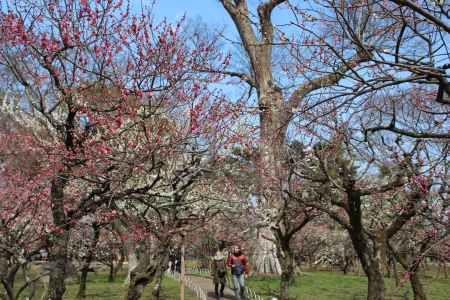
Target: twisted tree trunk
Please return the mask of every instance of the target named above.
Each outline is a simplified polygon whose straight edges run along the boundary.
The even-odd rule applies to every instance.
[[[355,250],[361,263],[363,269],[368,279],[368,291],[367,300],[384,300],[385,296],[385,291],[384,278],[382,268],[382,256],[381,251],[386,247],[380,243],[386,242],[384,239],[378,239],[370,240],[368,236],[365,234],[362,222],[361,200],[361,196],[359,192],[351,189],[347,190],[347,199],[349,206],[348,210],[350,225],[346,227],[352,241]]]
[[[130,281],[127,293],[124,300],[136,300],[140,298],[145,287],[150,283],[157,277],[159,268],[165,268],[168,264],[168,252],[166,247],[160,247],[155,254],[151,256],[146,254],[143,254],[136,268],[131,271]]]

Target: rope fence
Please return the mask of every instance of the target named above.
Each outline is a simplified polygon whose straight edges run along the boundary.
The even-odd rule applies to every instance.
[[[212,272],[208,269],[204,268],[190,267],[192,268],[186,268],[186,273],[193,274],[208,276],[209,277],[211,273]],[[246,298],[248,300],[263,300],[263,298],[257,294],[254,290],[248,287],[245,288]],[[233,284],[230,277],[228,275],[227,278],[227,284],[232,290]]]
[[[203,300],[208,300],[208,297],[205,291],[198,286],[193,283],[190,279],[190,278],[185,276],[185,286],[195,293],[198,299]],[[180,281],[180,274],[178,273],[173,273],[167,270],[166,275],[169,277],[175,280]]]

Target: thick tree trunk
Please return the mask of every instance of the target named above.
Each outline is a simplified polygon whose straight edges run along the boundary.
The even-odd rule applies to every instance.
[[[410,279],[410,283],[412,287],[414,295],[414,300],[427,300],[426,295],[422,284],[420,278],[419,270],[416,270],[416,272],[413,272],[411,275]]]
[[[283,150],[286,134],[287,122],[287,118],[282,95],[280,90],[269,86],[271,74],[265,74],[265,78],[261,78],[260,86],[258,90],[259,104],[261,109],[260,116],[261,131],[260,132],[260,153],[261,179],[259,184],[260,205],[268,209],[276,209],[282,206],[283,201],[282,196],[282,192],[285,182],[287,182],[287,175],[283,165],[285,159]],[[281,274],[281,267],[277,253],[277,245],[272,241],[276,241],[270,227],[259,228],[256,251],[254,255],[256,263],[256,272],[264,274]]]
[[[128,259],[128,267],[127,276],[125,279],[125,284],[129,284],[131,279],[131,275],[133,271],[138,265],[138,261],[135,249],[129,247],[127,255]]]
[[[395,282],[395,286],[398,287],[400,284],[399,276],[398,275],[397,264],[395,259],[393,259],[392,262],[392,267],[394,275]]]
[[[441,270],[445,279],[448,279],[448,277],[447,262],[444,260],[438,260],[438,272],[436,272],[436,277],[434,278],[439,278],[441,272]]]
[[[66,184],[66,178],[64,174],[60,174],[51,182],[51,192],[52,210],[53,222],[56,229],[52,237],[52,245],[48,260],[49,264],[49,282],[47,294],[45,298],[47,300],[62,300],[65,290],[65,284],[68,246],[69,238],[69,234],[66,217],[64,209],[64,188]]]
[[[391,247],[393,254],[395,258],[400,264],[404,269],[410,272],[410,276],[409,280],[413,291],[414,300],[427,300],[426,295],[422,284],[420,278],[420,263],[419,266],[415,260],[417,255],[414,251],[411,253],[406,250],[404,245],[400,245],[399,251],[396,251]],[[423,244],[421,250],[425,249],[426,244]]]
[[[375,265],[379,265],[380,264],[376,264],[370,268],[372,269],[367,273],[368,279],[368,295],[367,299],[370,300],[384,300],[385,289],[383,273],[381,270],[381,268],[377,268]]]
[[[152,296],[153,295],[155,299],[160,299],[160,294],[162,287],[163,278],[165,269],[162,267],[158,270],[157,277],[156,275],[157,280],[152,292]]]
[[[8,300],[14,300],[15,298],[14,287],[14,281],[16,273],[17,273],[18,267],[15,268],[16,271],[13,273],[8,261],[9,261],[8,255],[7,253],[0,250],[0,281],[5,291],[4,293],[0,294],[0,297],[3,296]]]
[[[289,245],[282,245],[282,250],[279,256],[280,264],[281,262],[282,271],[280,281],[280,294],[281,300],[289,300],[289,288],[294,279],[295,273],[295,262],[293,253],[289,246]]]
[[[168,263],[168,258],[167,251],[166,247],[161,247],[156,254],[151,257],[147,254],[143,254],[143,256],[140,260],[136,268],[133,269],[131,273],[129,287],[126,295],[124,300],[136,300],[140,298],[145,287],[154,280],[157,275],[158,269],[163,267],[164,269]]]
[[[256,273],[261,274],[281,274],[281,266],[279,260],[277,256],[277,248],[276,244],[272,240],[274,239],[274,235],[269,228],[260,228],[258,232],[257,244],[254,257],[255,263]]]
[[[87,269],[83,266],[81,270],[80,279],[79,289],[77,294],[77,298],[80,299],[86,298],[86,284],[88,272],[88,269]]]
[[[77,294],[77,298],[80,299],[86,298],[86,285],[88,273],[90,270],[90,265],[93,259],[95,250],[97,246],[98,238],[99,240],[100,229],[98,225],[94,223],[92,226],[93,230],[93,239],[91,245],[89,245],[88,252],[85,257],[82,264],[80,278],[80,282],[79,289]]]
[[[8,258],[4,257],[0,258],[0,277],[1,287],[2,285],[5,291],[5,293],[4,294],[0,294],[0,296],[4,296],[6,300],[16,300],[16,296],[17,296],[14,290],[15,281],[16,275],[20,267],[20,264],[18,264],[10,265],[8,262]]]
[[[416,266],[412,271],[410,268],[411,264],[414,264],[415,256],[406,255],[404,256],[399,256],[399,261],[402,265],[405,270],[409,270],[410,272],[410,276],[409,280],[413,291],[414,300],[427,300],[423,285],[422,284],[420,278],[420,266]],[[409,265],[408,261],[410,261]]]
[[[15,300],[15,295],[13,286],[11,286],[11,284],[5,281],[1,283],[5,291],[5,293],[4,294],[0,294],[0,296],[4,296],[4,299],[9,300]]]
[[[130,283],[130,279],[132,271],[137,267],[138,263],[138,261],[136,253],[136,246],[133,240],[131,239],[123,239],[123,254],[126,255],[127,259],[127,265],[128,269],[127,271],[127,275],[124,281],[124,284],[128,285]],[[118,222],[114,222],[113,225],[115,229],[121,236],[125,236],[129,235],[129,233],[125,227],[121,224]]]
[[[385,245],[381,245],[386,241],[378,238],[382,235],[378,235],[374,240],[370,240],[368,236],[365,234],[362,221],[361,202],[361,197],[359,192],[352,190],[347,191],[348,196],[350,227],[347,227],[352,243],[360,261],[363,269],[368,279],[368,291],[367,300],[384,300],[385,288],[382,267],[382,258],[384,254],[380,253],[386,249]]]
[[[114,282],[115,276],[116,271],[115,273],[114,263],[112,261],[109,265],[109,269],[108,282]]]
[[[69,235],[67,231],[63,233],[57,235],[59,236],[54,240],[57,245],[54,245],[49,257],[50,272],[50,276],[46,300],[62,300],[65,292],[65,279],[66,275],[67,255],[67,246],[69,239]]]
[[[384,277],[381,265],[381,263],[375,253],[368,248],[355,248],[361,263],[363,269],[368,279],[368,291],[367,300],[385,300],[385,290]]]
[[[114,272],[113,276],[115,277],[118,273],[118,272],[122,270],[125,257],[125,250],[122,248],[120,252],[120,256],[116,266],[114,268]]]

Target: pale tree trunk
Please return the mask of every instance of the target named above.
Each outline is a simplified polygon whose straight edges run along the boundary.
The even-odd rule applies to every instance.
[[[143,253],[136,268],[131,272],[130,281],[127,293],[124,300],[136,300],[141,299],[142,293],[146,286],[154,280],[157,275],[159,268],[165,268],[168,264],[168,254],[167,247],[161,246],[154,251],[158,251],[151,256],[147,253]]]
[[[296,87],[287,100],[285,98],[281,87],[277,85],[273,72],[272,48],[274,43],[274,27],[271,19],[273,10],[279,5],[287,1],[280,0],[276,1],[269,0],[263,1],[258,6],[257,11],[259,26],[254,26],[253,19],[246,0],[237,1],[227,0],[219,0],[232,19],[238,32],[244,48],[250,62],[251,74],[241,74],[234,72],[232,76],[236,76],[245,81],[257,91],[260,123],[260,155],[261,183],[259,187],[260,205],[266,209],[279,209],[282,203],[281,193],[284,186],[283,182],[287,180],[283,164],[284,159],[283,152],[287,129],[293,113],[292,111],[298,107],[302,99],[312,91],[332,85],[342,78],[344,73],[358,61],[353,59],[343,65],[334,73],[326,74],[305,82]],[[259,248],[255,254],[255,260],[259,262],[260,268],[256,270],[264,274],[267,270],[279,273],[277,257],[273,250],[277,248],[271,241],[263,241],[264,237],[260,233],[257,244]],[[262,233],[268,234],[271,229],[267,227],[262,229]],[[258,32],[254,32],[257,27]]]
[[[133,247],[129,247],[127,250],[128,269],[126,278],[125,279],[125,284],[129,284],[130,282],[131,275],[133,271],[138,265],[138,261],[135,248]]]
[[[114,277],[120,272],[123,267],[123,265],[125,258],[125,251],[122,246],[120,252],[120,256],[116,266],[114,267],[113,274]]]
[[[249,59],[252,72],[248,74],[232,73],[246,82],[257,91],[260,125],[260,156],[261,182],[258,190],[260,197],[260,204],[262,208],[278,210],[282,203],[281,195],[283,186],[283,182],[287,180],[283,164],[283,151],[286,133],[294,109],[298,108],[301,100],[311,92],[334,84],[341,79],[349,68],[355,66],[360,60],[355,58],[345,63],[334,73],[328,73],[306,81],[296,87],[287,100],[284,96],[282,88],[278,86],[273,74],[272,48],[274,43],[274,27],[271,19],[273,10],[279,5],[287,1],[280,0],[276,1],[269,0],[261,1],[257,9],[258,20],[259,26],[254,26],[252,14],[249,9],[247,0],[234,1],[230,0],[219,0],[232,19],[241,39],[242,44]],[[258,248],[255,254],[255,258],[260,267],[257,271],[263,273],[267,271],[278,273],[280,264],[273,250],[277,248],[273,242],[264,240],[263,234],[260,234],[257,243]],[[261,229],[261,233],[267,234],[271,230],[269,226]],[[257,27],[258,32],[254,32]]]
[[[95,250],[96,248],[100,233],[100,228],[95,222],[92,226],[93,232],[93,238],[92,242],[88,247],[88,252],[82,262],[81,272],[80,277],[80,282],[79,289],[77,295],[77,299],[82,299],[86,298],[86,286],[88,273],[90,269],[90,265],[94,257]]]
[[[271,230],[267,228],[260,228],[258,231],[258,237],[256,242],[257,244],[254,255],[255,267],[255,271],[260,274],[281,274],[281,266],[277,256],[277,249],[275,244],[270,238],[274,239],[274,236]]]
[[[286,171],[283,167],[283,163],[285,159],[283,150],[284,146],[287,124],[284,106],[281,92],[278,90],[261,87],[259,95],[263,110],[260,114],[261,133],[260,131],[261,147],[260,156],[261,178],[259,186],[260,204],[267,209],[274,209],[278,212],[283,202],[282,193],[283,183],[287,181],[287,176]],[[256,272],[262,274],[282,274],[282,267],[277,254],[278,248],[276,242],[275,236],[270,227],[264,227],[259,229],[258,234],[257,245],[254,257],[256,264]]]
[[[127,265],[128,269],[127,271],[127,275],[124,281],[124,284],[128,285],[130,282],[131,272],[137,267],[138,263],[138,261],[136,253],[136,246],[133,240],[129,238],[123,240],[123,254],[126,255],[127,259]],[[118,222],[114,222],[113,224],[114,228],[121,236],[125,236],[129,235],[128,231],[127,230],[123,225]]]

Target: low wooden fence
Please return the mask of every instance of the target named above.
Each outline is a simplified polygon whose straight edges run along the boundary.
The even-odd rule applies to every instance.
[[[194,274],[206,276],[210,277],[211,272],[209,269],[193,267],[191,268],[186,268],[186,273],[190,274]],[[257,294],[254,290],[248,287],[245,288],[246,298],[248,300],[263,300],[263,298]],[[233,284],[229,276],[227,276],[227,284],[232,290]]]
[[[185,276],[185,286],[189,289],[194,292],[198,299],[203,300],[208,300],[208,297],[205,291],[191,281],[189,277]],[[167,270],[166,275],[169,277],[175,280],[179,281],[180,279],[180,274],[175,272],[175,273],[168,271]]]

